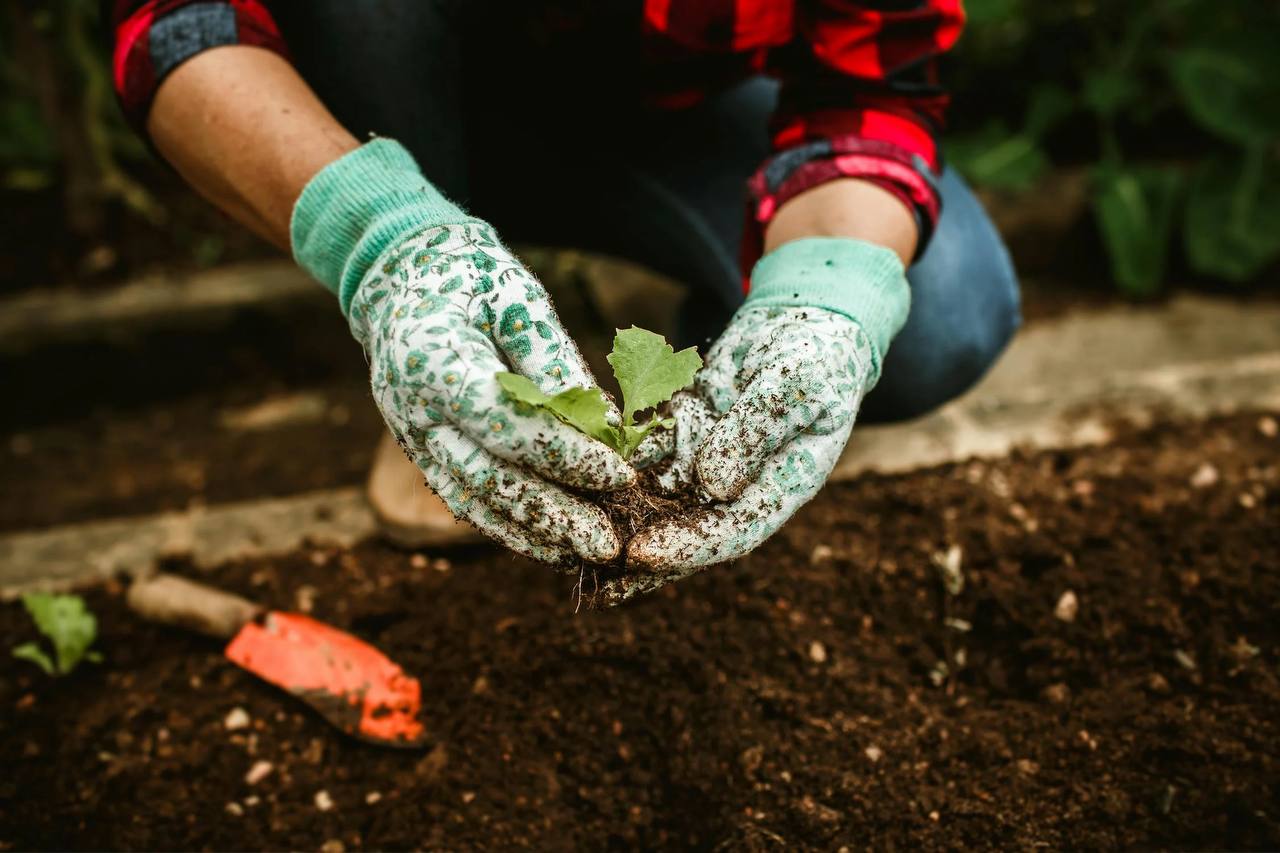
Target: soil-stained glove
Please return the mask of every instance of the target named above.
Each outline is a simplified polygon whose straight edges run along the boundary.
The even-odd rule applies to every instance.
[[[555,484],[586,490],[611,490],[632,484],[636,474],[614,451],[541,410],[509,401],[494,376],[507,369],[527,377],[550,395],[572,386],[597,387],[577,349],[558,320],[544,288],[498,240],[490,226],[458,209],[428,183],[407,151],[392,140],[374,140],[326,167],[307,185],[294,210],[291,232],[294,254],[299,263],[334,291],[368,359],[374,399],[392,432],[452,511],[514,550],[545,562],[570,564],[576,557],[599,562],[615,557],[621,543],[601,510]]]
[[[702,567],[743,556],[770,536],[821,488],[849,438],[862,398],[876,383],[889,342],[906,321],[910,299],[902,262],[890,249],[851,239],[811,238],[785,244],[759,261],[752,274],[752,291],[710,353],[692,391],[679,394],[672,407],[676,429],[657,435],[636,454],[640,465],[671,459],[658,481],[669,490],[694,489],[709,505],[690,517],[663,522],[638,534],[627,548],[628,575],[609,582],[603,590],[606,600],[616,602],[689,575]]]

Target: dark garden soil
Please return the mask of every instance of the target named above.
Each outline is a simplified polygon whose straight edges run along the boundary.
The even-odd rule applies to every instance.
[[[0,657],[0,848],[231,848],[658,849],[1017,848],[1276,848],[1280,843],[1280,491],[1274,423],[1254,414],[1133,434],[1108,448],[1020,456],[832,486],[753,556],[675,585],[620,611],[576,612],[571,578],[487,548],[417,558],[370,543],[346,552],[316,550],[224,566],[210,579],[280,607],[314,606],[313,613],[374,642],[423,679],[431,746],[420,752],[385,751],[342,738],[304,707],[221,661],[216,644],[130,619],[118,589],[93,591],[106,662],[53,682],[27,663]],[[946,594],[934,555],[958,547],[964,589]],[[20,606],[0,607],[0,632],[13,644],[32,635]],[[224,722],[237,707],[248,714],[248,726],[229,732]],[[253,784],[245,778],[259,761],[271,769]]]

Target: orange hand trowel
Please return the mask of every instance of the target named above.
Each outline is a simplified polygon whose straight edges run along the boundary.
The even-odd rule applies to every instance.
[[[193,630],[220,639],[231,638],[224,653],[233,663],[304,700],[341,731],[375,744],[411,748],[422,743],[426,734],[420,720],[421,684],[371,645],[349,634],[301,614],[270,611],[243,598],[174,575],[156,574],[134,580],[128,594],[128,604],[133,611],[148,620]]]

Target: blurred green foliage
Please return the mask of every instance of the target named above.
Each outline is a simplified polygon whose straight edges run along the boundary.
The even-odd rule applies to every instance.
[[[966,0],[969,24],[953,62],[952,87],[968,113],[983,115],[985,123],[949,138],[945,148],[949,160],[977,185],[1008,191],[1033,191],[1039,178],[1054,164],[1086,163],[1090,169],[1093,213],[1109,257],[1113,279],[1126,295],[1145,296],[1158,290],[1178,236],[1192,270],[1228,282],[1249,282],[1280,260],[1280,4],[1255,0],[1072,0],[1060,4],[1028,0]]]
[[[1280,6],[1273,0],[965,0],[969,23],[948,75],[958,103],[952,121],[964,129],[946,140],[947,158],[977,185],[1010,192],[1033,192],[1048,169],[1086,163],[1091,173],[1093,213],[1117,283],[1125,293],[1142,297],[1159,289],[1176,242],[1182,245],[1192,270],[1228,282],[1249,282],[1280,260]],[[127,164],[146,158],[145,148],[125,124],[113,98],[96,0],[0,0],[0,124],[0,186],[12,190],[61,189],[69,230],[89,236],[102,225],[105,204],[114,199],[153,224],[163,223],[166,211],[128,174]],[[216,258],[220,248],[210,243],[196,254]]]
[[[151,195],[129,176],[122,164],[147,157],[143,144],[124,122],[112,89],[104,40],[99,37],[99,3],[95,0],[0,0],[0,120],[5,128],[0,140],[0,186],[12,190],[37,190],[57,185],[63,192],[68,227],[76,233],[91,234],[102,225],[106,201],[122,201],[133,212],[158,225],[165,213]]]

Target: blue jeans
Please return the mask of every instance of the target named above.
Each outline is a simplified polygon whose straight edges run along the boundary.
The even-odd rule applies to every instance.
[[[532,37],[517,16],[520,4],[475,0],[388,0],[355,4],[342,0],[280,0],[272,6],[300,71],[339,120],[360,138],[370,132],[395,138],[412,150],[429,179],[469,211],[493,223],[507,240],[576,247],[623,257],[664,273],[688,286],[681,337],[705,350],[742,301],[738,255],[744,219],[745,181],[769,152],[767,125],[778,87],[764,78],[751,79],[688,110],[659,112],[642,107],[625,28],[527,54]],[[1004,244],[976,198],[958,175],[948,169],[941,176],[942,213],[927,251],[907,270],[913,301],[907,324],[891,345],[879,383],[863,404],[862,421],[893,421],[925,414],[970,388],[998,357],[1020,323],[1017,279]]]

